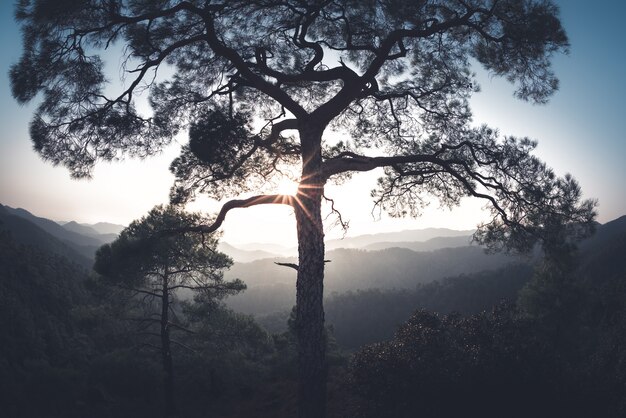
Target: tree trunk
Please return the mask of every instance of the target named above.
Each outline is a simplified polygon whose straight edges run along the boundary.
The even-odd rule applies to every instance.
[[[296,287],[296,330],[297,334],[299,378],[298,387],[298,418],[324,418],[326,411],[326,373],[323,296],[324,260],[324,241],[323,224],[321,216],[321,204],[324,182],[319,175],[321,164],[321,153],[319,146],[321,139],[321,132],[308,133],[300,131],[303,148],[303,175],[298,191],[295,213],[296,217],[299,258],[299,263]]]
[[[175,406],[173,392],[174,387],[173,382],[173,364],[171,352],[171,348],[169,330],[169,307],[170,303],[169,294],[168,277],[166,272],[163,277],[162,292],[161,317],[160,330],[162,363],[164,371],[164,387],[165,417],[170,417],[174,415],[175,411]]]

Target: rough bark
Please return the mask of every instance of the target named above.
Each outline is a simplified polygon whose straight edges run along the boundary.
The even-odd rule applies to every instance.
[[[303,167],[302,178],[296,199],[298,203],[294,206],[296,218],[299,255],[298,273],[296,287],[296,325],[298,345],[299,382],[298,387],[298,418],[324,418],[326,411],[326,374],[323,296],[324,258],[324,237],[321,213],[321,204],[324,182],[320,174],[321,160],[321,153],[319,145],[321,141],[321,131],[301,129],[300,134],[303,147]]]
[[[160,334],[161,338],[161,350],[162,362],[164,373],[164,393],[165,409],[164,413],[165,417],[170,417],[174,415],[175,411],[175,406],[173,392],[174,388],[173,379],[173,364],[171,352],[169,329],[169,304],[170,306],[168,279],[167,273],[163,275],[162,293]]]

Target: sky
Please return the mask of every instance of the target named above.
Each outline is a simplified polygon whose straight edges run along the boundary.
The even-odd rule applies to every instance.
[[[554,68],[560,80],[560,89],[547,105],[535,105],[514,99],[513,88],[505,81],[477,72],[482,91],[471,100],[475,124],[487,123],[504,134],[537,139],[540,143],[535,153],[560,175],[571,173],[580,182],[585,198],[598,198],[598,220],[603,223],[626,214],[626,81],[626,35],[623,29],[623,18],[626,14],[626,2],[619,0],[559,0],[561,19],[570,39],[570,55],[555,57]],[[32,149],[28,134],[28,125],[36,105],[19,106],[11,96],[7,71],[20,57],[21,41],[18,26],[13,20],[12,1],[2,0],[0,6],[0,117],[0,203],[13,207],[22,207],[39,216],[61,221],[92,223],[103,221],[126,224],[146,214],[154,205],[166,203],[173,177],[168,170],[169,163],[177,156],[182,138],[157,156],[144,161],[134,160],[98,164],[91,180],[72,180],[67,170],[42,161]],[[345,220],[351,221],[347,236],[428,227],[445,227],[455,229],[471,229],[487,218],[480,201],[467,199],[457,208],[450,211],[433,202],[418,219],[394,219],[373,212],[370,192],[379,173],[371,172],[357,175],[341,187],[329,187],[326,194],[334,199]],[[272,205],[231,211],[222,227],[223,239],[231,243],[266,242],[295,245],[295,220],[290,208]],[[201,199],[188,208],[212,213],[219,209],[220,203]],[[330,216],[326,230],[327,238],[343,237],[343,230],[334,226]]]

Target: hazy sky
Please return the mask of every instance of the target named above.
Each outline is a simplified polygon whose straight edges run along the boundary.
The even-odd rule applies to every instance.
[[[506,134],[531,137],[540,141],[537,154],[561,175],[570,171],[579,181],[586,196],[599,199],[599,222],[606,222],[626,213],[626,109],[624,102],[626,95],[626,35],[623,28],[626,4],[623,0],[559,0],[562,21],[570,38],[571,54],[555,58],[555,67],[562,87],[547,105],[535,106],[512,98],[512,87],[503,81],[480,73],[481,92],[472,101],[475,122],[488,124]],[[45,164],[32,149],[28,134],[28,125],[35,105],[20,107],[11,97],[7,72],[20,55],[21,42],[18,28],[13,19],[11,1],[0,0],[0,37],[2,57],[0,69],[0,203],[14,207],[22,207],[37,215],[57,220],[73,220],[90,223],[104,221],[126,224],[144,214],[156,204],[165,203],[173,179],[168,170],[169,163],[177,155],[179,144],[174,144],[157,157],[144,161],[127,161],[98,165],[91,181],[72,181],[66,169]],[[418,219],[390,219],[384,215],[379,221],[372,218],[369,193],[377,176],[375,172],[359,175],[339,189],[330,188],[327,194],[335,199],[345,218],[350,220],[350,235],[435,226],[462,229],[472,228],[483,219],[480,209],[482,202],[469,200],[452,212],[439,209],[435,203]],[[223,227],[225,241],[236,243],[255,241],[291,244],[295,242],[295,220],[289,208],[271,206],[231,211]],[[220,206],[214,202],[198,201],[192,208],[214,212]],[[339,228],[328,228],[327,237],[341,236]]]

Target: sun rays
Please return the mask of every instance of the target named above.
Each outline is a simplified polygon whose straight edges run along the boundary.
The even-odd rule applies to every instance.
[[[297,194],[299,185],[297,182],[290,179],[284,176],[278,183],[276,187],[276,192],[281,195],[289,195],[293,196]]]

